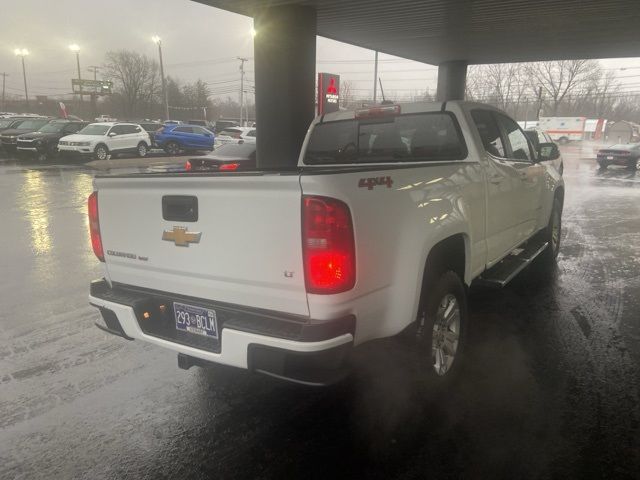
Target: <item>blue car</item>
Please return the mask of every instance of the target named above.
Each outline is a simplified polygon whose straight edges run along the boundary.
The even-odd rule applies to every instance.
[[[203,150],[212,151],[214,148],[214,133],[200,126],[181,124],[169,124],[164,126],[156,132],[154,137],[155,143],[158,147],[164,149],[169,155],[176,155],[183,151],[192,151]]]

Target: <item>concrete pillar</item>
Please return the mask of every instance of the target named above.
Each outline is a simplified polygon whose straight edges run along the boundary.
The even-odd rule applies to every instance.
[[[254,28],[256,32],[254,44],[255,85],[257,136],[257,167],[267,169],[294,167],[297,163],[299,154],[307,130],[315,114],[316,10],[310,7],[290,5],[269,8],[256,14],[254,18]]]
[[[439,101],[458,100],[463,100],[465,95],[467,69],[468,63],[464,61],[451,61],[439,64],[438,69],[438,78],[436,99]]]

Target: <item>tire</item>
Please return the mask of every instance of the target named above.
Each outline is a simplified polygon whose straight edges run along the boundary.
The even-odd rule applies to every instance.
[[[180,145],[176,142],[170,141],[172,142],[167,143],[167,144],[164,149],[167,154],[174,156],[179,154],[181,149],[180,150]]]
[[[144,142],[140,142],[137,147],[137,153],[140,158],[144,158],[147,155],[148,151],[148,147],[146,143]]]
[[[564,137],[564,136],[559,138],[558,143],[561,145],[566,145],[569,141],[568,137]]]
[[[635,170],[633,171],[640,170],[640,158],[636,159],[634,159],[630,160],[628,167],[629,170]]]
[[[109,149],[103,144],[98,144],[95,149],[94,152],[96,159],[101,160],[106,160],[109,155]]]
[[[601,170],[606,170],[608,166],[609,165],[605,162],[598,162],[599,168]]]
[[[539,260],[540,260],[539,264],[548,268],[555,266],[556,260],[559,253],[560,247],[562,223],[561,217],[562,211],[562,206],[560,200],[556,197],[554,200],[549,222],[543,233],[544,239],[548,244],[547,248],[540,255]]]
[[[459,276],[454,271],[446,271],[433,282],[426,281],[426,292],[423,292],[422,307],[416,326],[418,365],[417,375],[419,384],[425,381],[430,384],[447,384],[454,380],[461,368],[467,339],[468,312],[465,286]]]

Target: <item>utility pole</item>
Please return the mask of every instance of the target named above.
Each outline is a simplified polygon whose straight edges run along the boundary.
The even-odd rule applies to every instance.
[[[243,126],[243,119],[244,97],[244,74],[245,76],[244,67],[244,63],[249,60],[247,58],[237,57],[237,59],[241,61],[240,68],[241,75],[240,80],[240,98],[239,96],[240,104],[240,126]]]
[[[169,113],[168,94],[166,84],[166,80],[164,74],[163,63],[163,59],[161,45],[161,38],[157,35],[152,37],[152,39],[158,46],[159,58],[160,68],[160,72],[162,80],[162,87],[164,100],[165,112],[166,119],[169,120]]]
[[[542,86],[539,86],[538,89],[538,103],[537,116],[536,118],[539,122],[542,106]]]
[[[379,53],[376,49],[375,53],[374,70],[373,95],[373,103],[375,104],[377,100],[377,92],[378,70],[378,53]]]
[[[9,76],[8,74],[3,72],[2,74],[1,74],[3,78],[2,87],[2,101],[0,110],[4,111],[5,109],[5,87],[6,77]]]

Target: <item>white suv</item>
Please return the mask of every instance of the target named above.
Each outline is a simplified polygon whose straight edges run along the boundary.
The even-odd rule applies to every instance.
[[[229,127],[220,132],[215,138],[215,147],[231,143],[235,144],[250,143],[256,144],[256,128],[252,127]]]
[[[150,136],[139,124],[126,123],[102,122],[90,124],[75,134],[63,137],[58,144],[58,152],[83,156],[94,156],[100,160],[107,159],[109,155],[114,155],[119,153],[134,152],[141,157],[146,156],[151,144]]]

